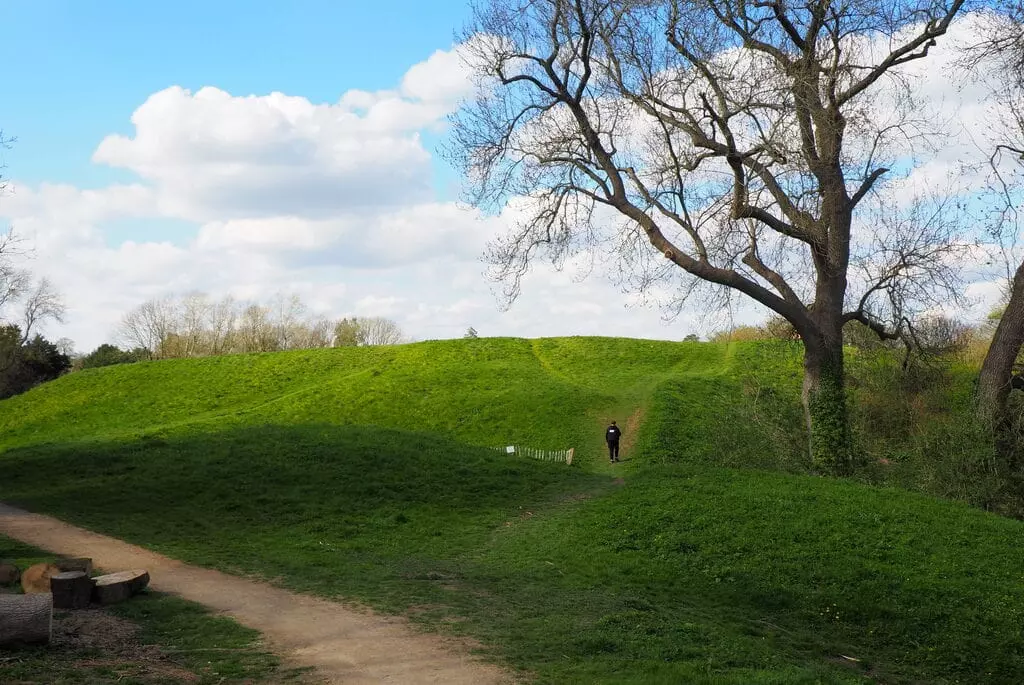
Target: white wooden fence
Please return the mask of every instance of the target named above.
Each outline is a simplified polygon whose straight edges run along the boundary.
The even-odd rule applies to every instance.
[[[499,447],[494,449],[510,454],[516,454],[538,460],[545,461],[560,462],[571,466],[574,455],[574,447],[567,450],[544,450],[528,447],[511,445],[504,447]]]

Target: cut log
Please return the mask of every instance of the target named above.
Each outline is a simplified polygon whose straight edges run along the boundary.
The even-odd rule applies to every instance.
[[[0,585],[10,585],[16,583],[20,578],[20,571],[17,566],[9,562],[2,562],[0,565]]]
[[[31,644],[36,643],[48,643],[51,637],[52,621],[52,596],[48,593],[26,595],[0,594],[0,644],[21,643]]]
[[[91,558],[70,558],[57,560],[55,564],[62,572],[81,571],[90,576],[93,570],[93,563]]]
[[[84,571],[70,571],[53,575],[50,579],[54,607],[61,609],[81,609],[88,608],[91,600],[94,582]]]
[[[53,564],[42,563],[31,566],[22,573],[21,580],[22,589],[25,594],[42,593],[51,593],[49,580],[51,576],[60,573],[60,569]]]
[[[93,590],[93,600],[100,604],[111,604],[123,601],[142,590],[149,583],[149,573],[144,570],[131,570],[96,577],[92,579],[95,583]]]

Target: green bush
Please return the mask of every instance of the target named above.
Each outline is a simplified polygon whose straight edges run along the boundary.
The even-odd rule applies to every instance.
[[[145,348],[139,347],[129,350],[123,350],[116,346],[104,343],[90,353],[84,356],[77,362],[76,366],[81,369],[97,368],[121,364],[132,363],[151,359],[151,352]]]

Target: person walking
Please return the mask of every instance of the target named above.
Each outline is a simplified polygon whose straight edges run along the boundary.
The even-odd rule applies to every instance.
[[[606,441],[608,446],[610,462],[613,463],[619,462],[619,442],[622,432],[617,426],[615,421],[611,421],[611,423],[606,430]]]

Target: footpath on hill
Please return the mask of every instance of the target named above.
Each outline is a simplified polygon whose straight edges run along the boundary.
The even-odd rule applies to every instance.
[[[61,555],[91,557],[96,567],[111,570],[142,568],[149,570],[153,589],[174,594],[214,609],[263,634],[270,648],[291,666],[312,667],[314,677],[325,682],[352,685],[384,683],[483,685],[515,682],[509,674],[470,655],[465,644],[456,639],[418,632],[403,618],[373,613],[334,602],[277,588],[268,584],[189,565],[124,542],[79,528],[47,516],[34,514],[0,503],[0,533]]]

